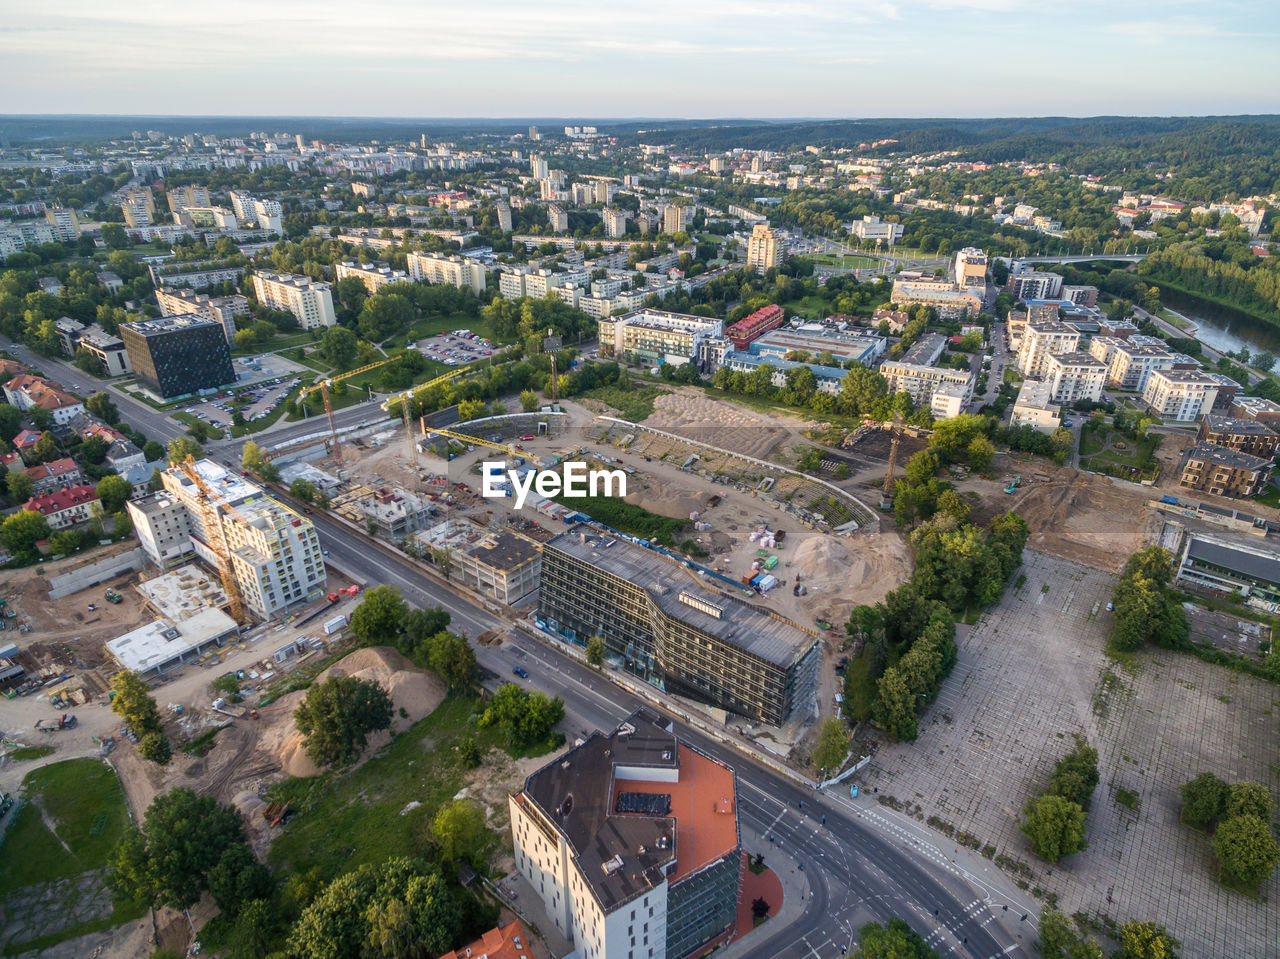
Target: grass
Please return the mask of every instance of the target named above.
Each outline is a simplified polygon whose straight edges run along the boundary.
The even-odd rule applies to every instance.
[[[874,267],[879,265],[883,262],[867,256],[852,254],[842,257],[838,254],[822,253],[820,254],[807,254],[804,258],[812,261],[816,264],[837,268],[857,269]]]
[[[307,355],[302,347],[281,351],[280,355],[294,362],[323,374],[327,374],[332,370],[328,364],[317,358],[317,354]]]
[[[55,751],[54,747],[48,746],[29,746],[16,749],[7,754],[10,759],[16,761],[22,761],[42,758],[51,754]]]
[[[491,322],[480,316],[473,316],[463,313],[455,313],[445,315],[420,318],[404,333],[394,335],[382,344],[388,350],[394,347],[404,347],[414,342],[457,329],[467,329],[494,343],[511,343],[516,341],[512,338],[500,338]]]
[[[378,863],[395,856],[420,855],[429,858],[430,824],[438,808],[451,800],[462,787],[467,771],[457,754],[457,746],[467,737],[474,737],[483,754],[500,744],[503,735],[496,728],[482,729],[476,725],[481,702],[474,696],[455,694],[362,766],[350,772],[326,772],[317,777],[286,780],[272,788],[271,798],[289,802],[296,817],[279,832],[271,847],[268,860],[277,873],[304,873],[315,868],[323,878],[333,877],[365,863]],[[402,816],[406,806],[415,801],[422,804]],[[496,844],[503,831],[494,829],[491,842]]]
[[[871,677],[871,664],[868,652],[865,648],[862,654],[849,660],[845,668],[845,679],[843,687],[845,698],[843,709],[846,716],[855,721],[862,721],[870,718],[873,705],[878,696],[877,679]]]
[[[1115,794],[1115,801],[1128,809],[1136,811],[1139,805],[1139,797],[1134,793],[1126,789],[1118,788]]]
[[[595,520],[629,535],[647,539],[662,546],[673,547],[687,525],[687,521],[663,516],[617,498],[598,496],[577,497],[569,499],[558,495],[552,499],[568,508],[585,513]]]
[[[1258,503],[1274,508],[1280,508],[1280,488],[1273,487],[1269,487],[1268,491],[1253,498]]]
[[[216,440],[221,440],[224,436],[224,430],[218,427],[213,426],[205,421],[199,419],[195,415],[180,411],[171,414],[172,418],[193,427],[198,423],[202,424],[207,430],[211,439]]]
[[[669,392],[656,386],[644,385],[636,385],[629,389],[625,389],[614,386],[599,387],[581,395],[578,399],[595,399],[619,410],[623,418],[633,422],[641,422],[654,413],[654,402],[656,398]]]
[[[181,747],[183,752],[196,756],[204,756],[213,748],[216,735],[231,723],[225,723],[210,729]]]
[[[1080,468],[1127,478],[1150,471],[1155,467],[1154,453],[1160,441],[1157,435],[1149,435],[1141,441],[1137,441],[1114,430],[1103,427],[1088,426],[1081,431]],[[1125,448],[1121,450],[1112,448],[1114,443],[1123,443]]]

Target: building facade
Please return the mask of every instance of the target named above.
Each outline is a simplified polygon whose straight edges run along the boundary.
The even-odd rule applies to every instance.
[[[757,223],[753,228],[747,244],[747,267],[762,273],[773,267],[781,266],[785,255],[784,242],[780,233],[772,229],[765,223]]]
[[[1255,456],[1273,459],[1280,444],[1280,435],[1261,422],[1255,420],[1235,418],[1212,414],[1206,414],[1201,421],[1197,437],[1200,443],[1227,448]]]
[[[1072,353],[1077,351],[1080,338],[1079,332],[1073,328],[1056,320],[1048,321],[1029,321],[1022,335],[1017,358],[1019,371],[1026,377],[1043,378],[1046,372],[1049,356],[1056,353]]]
[[[1049,354],[1046,359],[1044,379],[1050,385],[1050,395],[1053,403],[1068,406],[1081,402],[1097,403],[1101,400],[1106,374],[1106,366],[1088,353],[1074,350],[1074,352]]]
[[[1193,422],[1213,408],[1218,386],[1215,381],[1201,373],[1193,371],[1160,369],[1151,373],[1143,393],[1143,401],[1150,411],[1162,419],[1185,422]]]
[[[340,281],[347,278],[359,279],[369,294],[377,293],[381,289],[391,284],[411,282],[407,272],[393,269],[386,263],[356,263],[352,261],[343,261],[335,266],[335,280]]]
[[[1187,453],[1179,483],[1182,487],[1228,497],[1245,497],[1257,495],[1265,490],[1273,464],[1273,459],[1259,457],[1218,446],[1198,444]]]
[[[159,288],[154,292],[163,317],[194,314],[221,325],[229,346],[234,345],[235,316],[247,316],[250,312],[247,298],[239,294],[221,297],[212,297],[183,288]]]
[[[337,321],[329,283],[313,280],[308,276],[264,272],[254,274],[253,279],[255,294],[259,302],[272,309],[283,310],[293,313],[303,329],[309,329],[334,326]]]
[[[462,289],[469,289],[477,295],[484,294],[486,287],[488,270],[481,261],[459,256],[447,256],[428,253],[412,252],[407,257],[408,274],[413,281],[452,285]]]
[[[196,315],[186,315],[121,324],[119,328],[130,362],[139,382],[161,398],[166,400],[207,390],[216,390],[235,383],[236,378],[223,325]]]

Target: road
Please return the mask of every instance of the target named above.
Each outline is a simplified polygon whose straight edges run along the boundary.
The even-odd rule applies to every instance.
[[[860,808],[840,795],[819,793],[771,770],[745,753],[692,728],[681,727],[681,737],[737,769],[739,780],[739,812],[745,833],[762,836],[770,833],[810,883],[802,915],[784,928],[767,927],[767,938],[752,943],[749,955],[796,959],[842,955],[856,927],[870,918],[904,917],[943,954],[978,959],[1028,955],[995,915],[1021,926],[1015,908],[1006,913],[993,891],[977,889],[958,874],[928,841],[899,840],[875,821],[884,821],[869,797]],[[521,684],[563,697],[566,707],[565,733],[571,738],[597,729],[610,730],[643,702],[553,646],[520,634],[500,646],[476,647],[478,664],[498,677],[519,681],[511,672],[519,664],[530,674]],[[489,629],[508,630],[508,623],[418,572],[410,562],[366,547],[325,514],[312,517],[323,545],[339,567],[372,583],[395,585],[412,605],[441,605],[452,614],[452,628],[473,637]],[[1035,933],[1026,925],[1023,940],[1030,943]]]

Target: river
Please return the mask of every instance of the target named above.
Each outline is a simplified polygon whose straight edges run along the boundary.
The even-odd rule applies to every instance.
[[[1187,317],[1198,325],[1197,338],[1210,347],[1221,352],[1237,352],[1245,346],[1253,353],[1264,351],[1280,356],[1280,327],[1260,321],[1237,310],[1200,299],[1166,287],[1161,287],[1161,301],[1168,307]]]

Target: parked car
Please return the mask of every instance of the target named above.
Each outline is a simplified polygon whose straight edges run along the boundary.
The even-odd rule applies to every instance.
[[[513,669],[513,673],[519,677],[523,679],[528,678],[528,674],[526,670],[519,666],[515,666]]]

